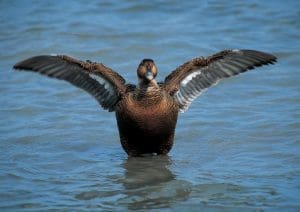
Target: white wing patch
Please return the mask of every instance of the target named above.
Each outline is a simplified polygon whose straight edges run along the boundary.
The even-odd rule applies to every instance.
[[[196,71],[198,72],[194,72],[186,77],[187,78],[184,78],[180,84],[182,85],[180,86],[186,86],[186,84],[190,81],[195,77],[196,77],[196,76],[201,74],[201,71]]]
[[[195,99],[199,96],[205,91],[208,86],[204,84],[198,84],[202,76],[203,78],[202,69],[200,69],[195,71],[187,76],[181,81],[179,90],[174,94],[174,100],[178,102],[181,107],[180,108],[180,112],[185,112],[193,101]]]
[[[106,90],[109,91],[110,94],[112,90],[112,85],[101,77],[97,75],[93,74],[89,74],[89,76],[98,82],[102,85],[103,85]]]
[[[100,76],[95,74],[89,73],[89,76],[93,79],[97,81],[103,88],[106,91],[104,92],[100,92],[97,96],[96,94],[96,99],[101,103],[99,104],[104,105],[104,107],[109,107],[111,112],[118,99],[118,97],[116,93],[115,89],[111,83]]]

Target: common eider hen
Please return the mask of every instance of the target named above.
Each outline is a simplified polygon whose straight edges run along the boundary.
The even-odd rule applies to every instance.
[[[209,87],[218,83],[221,79],[233,76],[262,65],[272,64],[277,61],[275,55],[253,50],[225,50],[211,56],[195,58],[181,65],[165,78],[164,82],[157,82],[155,79],[158,73],[157,67],[152,59],[143,59],[137,68],[138,84],[136,85],[126,83],[123,77],[116,72],[102,64],[89,61],[81,61],[65,55],[58,55],[54,56],[48,55],[35,56],[20,62],[13,66],[16,69],[32,71],[55,78],[65,80],[91,94],[99,103],[104,108],[111,112],[115,111],[119,132],[120,140],[123,148],[129,156],[138,156],[144,154],[167,154],[171,149],[173,145],[174,136],[178,113],[186,111],[191,103],[204,91]]]

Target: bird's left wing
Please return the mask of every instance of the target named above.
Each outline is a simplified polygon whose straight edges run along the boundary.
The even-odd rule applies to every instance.
[[[253,50],[225,50],[206,58],[196,58],[189,61],[180,66],[165,78],[164,86],[166,91],[172,96],[179,106],[181,113],[188,109],[189,105],[204,91],[209,87],[218,83],[221,79],[233,76],[256,67],[276,62],[276,57],[270,54]]]

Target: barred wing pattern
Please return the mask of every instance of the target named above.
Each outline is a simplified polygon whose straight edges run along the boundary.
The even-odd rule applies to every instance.
[[[92,95],[100,104],[104,109],[108,109],[109,111],[113,111],[116,104],[120,98],[122,94],[126,90],[125,81],[121,76],[112,70],[102,64],[89,61],[84,62],[65,55],[49,56],[51,55],[42,55],[40,56],[36,56],[25,60],[18,63],[13,67],[16,69],[37,72],[43,75],[58,79],[65,80],[78,87],[86,91]]]
[[[276,61],[276,57],[270,54],[252,50],[226,50],[206,58],[196,58],[184,64],[174,71],[165,79],[166,89],[173,97],[180,107],[180,112],[186,111],[192,102],[199,96],[209,87],[218,83],[221,79],[233,76],[262,65],[271,64]]]

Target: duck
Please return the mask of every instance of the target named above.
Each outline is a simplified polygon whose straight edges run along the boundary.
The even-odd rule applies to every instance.
[[[13,68],[17,70],[33,71],[49,77],[64,80],[84,90],[94,97],[105,110],[115,113],[121,145],[129,157],[141,156],[146,154],[167,155],[173,146],[176,125],[179,113],[186,112],[192,102],[210,87],[217,84],[220,80],[231,77],[263,65],[274,64],[277,60],[276,56],[269,53],[255,50],[243,49],[232,49],[228,50],[224,50],[207,57],[197,57],[186,62],[179,66],[174,70],[161,82],[157,82],[158,69],[153,59],[143,59],[137,67],[137,74],[138,82],[136,85],[129,83],[117,72],[101,63],[93,62],[89,60],[80,60],[70,56],[64,55],[40,55],[31,57],[15,64]]]

